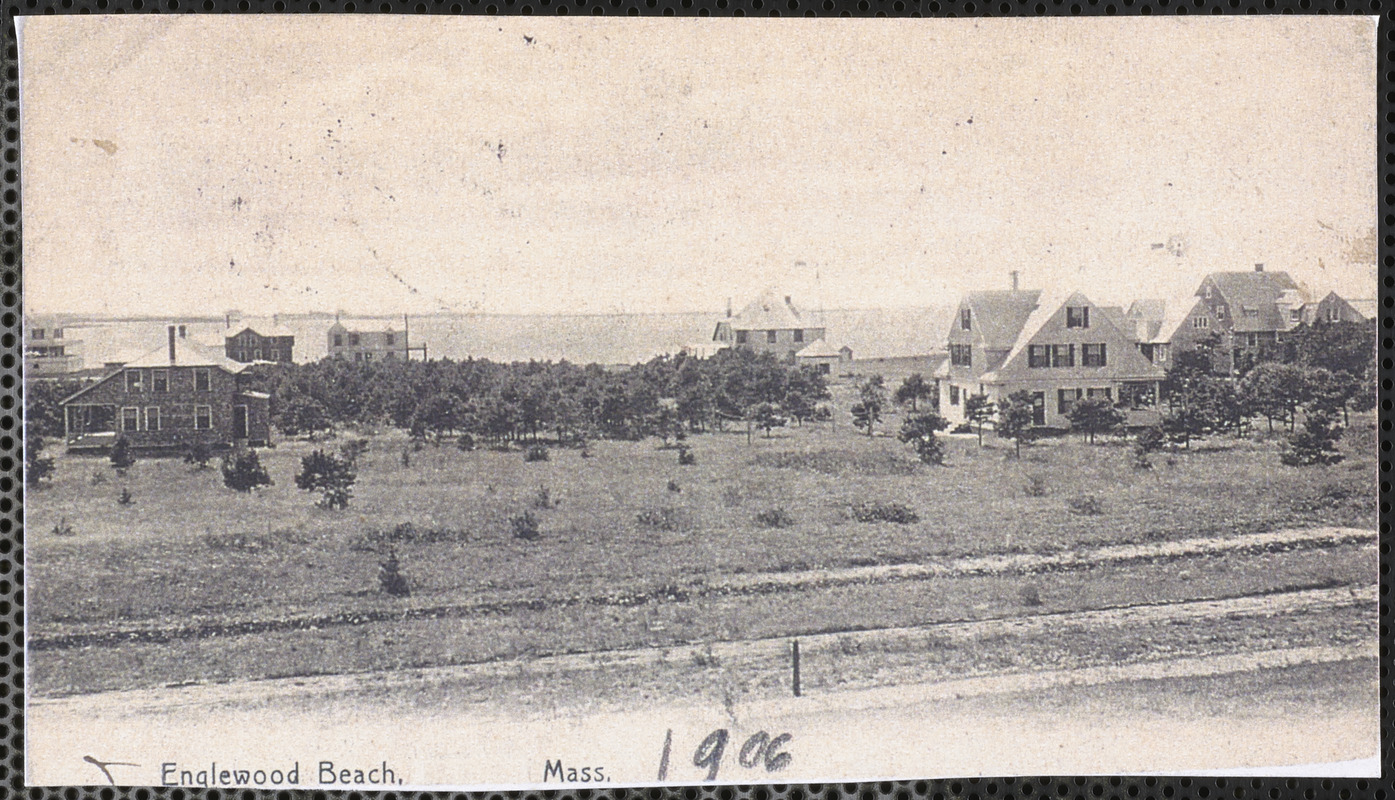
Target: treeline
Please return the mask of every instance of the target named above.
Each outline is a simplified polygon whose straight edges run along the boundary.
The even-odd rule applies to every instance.
[[[271,394],[272,420],[284,435],[312,434],[338,424],[390,424],[420,437],[462,434],[493,443],[549,438],[561,443],[579,443],[591,438],[637,439],[652,435],[668,437],[720,428],[732,421],[767,418],[772,409],[800,421],[820,415],[819,403],[830,396],[824,378],[808,368],[782,362],[771,355],[726,349],[709,358],[663,356],[621,370],[562,362],[499,363],[481,359],[359,362],[332,358],[309,364],[283,365],[262,374],[263,388]]]

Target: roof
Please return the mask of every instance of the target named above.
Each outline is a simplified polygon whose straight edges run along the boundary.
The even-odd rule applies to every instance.
[[[825,338],[814,341],[796,353],[796,357],[840,357],[843,349],[847,349],[850,353],[851,349],[845,345],[837,346]]]
[[[221,369],[232,374],[239,374],[250,365],[234,361],[225,357],[219,350],[194,343],[186,339],[176,338],[174,340],[174,359],[170,358],[169,347],[167,343],[123,364],[118,368],[98,381],[76,392],[63,400],[62,403],[67,403],[99,386],[129,368],[208,367]]]
[[[1348,299],[1344,298],[1349,305],[1357,312],[1361,314],[1366,320],[1374,319],[1377,315],[1379,306],[1377,300],[1373,298],[1366,298]]]
[[[1240,332],[1285,330],[1289,323],[1279,311],[1278,304],[1286,291],[1296,291],[1300,299],[1304,293],[1301,287],[1285,272],[1250,271],[1246,272],[1212,272],[1208,278],[1231,307],[1232,330]],[[1245,309],[1257,310],[1257,316],[1246,316]]]
[[[1166,312],[1166,303],[1163,299],[1147,298],[1134,301],[1130,306],[1126,315],[1140,320],[1155,321],[1162,321]]]
[[[1165,313],[1156,331],[1150,339],[1151,343],[1158,344],[1165,344],[1171,342],[1176,333],[1197,305],[1202,302],[1200,297],[1193,295],[1165,302]]]
[[[789,300],[789,296],[782,297],[772,288],[768,288],[738,313],[728,320],[733,330],[769,330],[798,329],[810,326],[811,322],[802,318],[800,312]]]
[[[973,324],[986,349],[995,350],[1009,349],[1013,346],[1042,294],[1041,290],[1020,291],[1003,290],[968,292],[963,301],[971,310]],[[952,324],[956,327],[959,323],[957,316]]]
[[[228,339],[233,338],[249,331],[260,336],[265,338],[274,337],[294,337],[294,332],[278,324],[271,324],[267,325],[245,326],[235,333],[225,334],[224,338]]]
[[[1001,363],[1006,364],[1016,357],[1027,345],[1046,322],[1065,304],[1078,296],[1088,304],[1088,299],[1078,291],[1069,290],[1048,292],[1038,292],[1038,301],[1019,329],[1009,352]]]

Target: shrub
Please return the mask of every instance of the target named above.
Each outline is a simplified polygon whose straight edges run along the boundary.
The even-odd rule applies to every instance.
[[[369,448],[369,440],[364,438],[347,441],[340,448],[342,458],[351,464],[356,464],[359,457],[367,452]]]
[[[1290,436],[1280,456],[1282,463],[1292,466],[1331,465],[1341,462],[1345,457],[1336,449],[1336,444],[1344,434],[1342,428],[1336,425],[1332,417],[1323,411],[1311,412],[1305,421],[1303,429]]]
[[[532,507],[538,509],[549,509],[561,504],[560,500],[556,500],[551,496],[550,491],[547,486],[539,486],[532,500]]]
[[[411,464],[411,448],[404,448],[401,454],[401,459],[400,457],[401,465],[405,468],[410,468]]]
[[[127,487],[123,487],[117,499],[118,505],[127,506],[133,504],[134,502],[133,496]]]
[[[530,511],[526,510],[521,514],[510,517],[509,521],[512,533],[515,538],[529,541],[538,539],[541,535],[539,523],[535,515]]]
[[[260,486],[274,484],[254,450],[248,449],[237,453],[224,456],[221,467],[224,485],[241,493],[248,493]]]
[[[1340,484],[1332,483],[1323,486],[1313,493],[1309,495],[1296,498],[1290,503],[1293,509],[1301,513],[1309,513],[1327,511],[1338,507],[1353,498],[1354,493],[1351,488]]]
[[[400,572],[400,564],[393,550],[389,549],[388,558],[379,564],[379,570],[378,574],[381,590],[386,593],[395,597],[406,597],[410,595],[410,589],[406,577]]]
[[[356,479],[353,464],[330,453],[320,450],[316,450],[311,454],[302,458],[302,470],[295,478],[297,487],[302,490],[321,493],[321,500],[316,503],[325,508],[346,508],[351,497],[351,489]]]
[[[851,506],[851,515],[857,522],[887,522],[899,524],[912,524],[918,522],[919,518],[914,510],[904,504],[867,501]]]
[[[550,458],[550,451],[544,446],[539,444],[535,444],[528,447],[525,453],[525,462],[537,462],[548,461]]]
[[[53,526],[52,531],[54,536],[64,537],[74,535],[74,530],[65,517],[62,517],[59,522]]]
[[[680,445],[678,453],[678,464],[684,466],[696,465],[697,461],[696,456],[689,447]]]
[[[1021,603],[1025,606],[1032,607],[1041,606],[1042,602],[1039,591],[1035,585],[1023,585],[1019,591],[1019,596]]]
[[[777,507],[758,512],[753,519],[762,528],[786,528],[794,525],[794,519],[785,509]]]
[[[676,480],[669,480],[667,483],[667,490],[672,493],[681,493],[681,487]]]
[[[683,526],[682,514],[677,508],[670,506],[663,506],[643,510],[637,514],[636,519],[641,526],[653,529],[670,532],[680,530]]]
[[[1084,516],[1093,516],[1103,514],[1103,507],[1101,501],[1093,495],[1079,495],[1066,499],[1067,506],[1071,513]]]
[[[54,469],[54,459],[43,457],[44,443],[43,438],[37,435],[25,436],[25,483],[29,486],[37,486],[42,481],[50,477]]]
[[[949,423],[937,413],[922,413],[908,417],[903,423],[898,435],[899,440],[912,445],[923,464],[943,464],[945,452],[943,444],[936,436],[936,432],[944,430]]]
[[[474,437],[469,433],[462,433],[458,438],[456,444],[457,448],[463,452],[473,451],[476,447],[476,443]]]
[[[1048,492],[1045,480],[1039,476],[1028,476],[1028,481],[1024,488],[1025,495],[1029,497],[1042,497],[1046,496]]]
[[[1159,452],[1167,441],[1167,436],[1161,426],[1151,426],[1140,431],[1135,438],[1135,449],[1145,453]]]
[[[119,473],[123,473],[137,462],[128,437],[120,436],[116,440],[109,455],[110,463]]]
[[[974,429],[972,425],[966,422],[955,425],[950,431],[951,434],[967,434],[974,433]]]
[[[208,469],[208,463],[212,458],[212,451],[207,443],[199,440],[193,440],[185,449],[183,456],[183,462],[192,465],[199,470]]]
[[[470,542],[473,537],[463,529],[418,527],[409,522],[403,522],[389,529],[375,529],[351,544],[351,549],[363,552],[378,552],[384,543],[390,544],[401,543],[413,544],[456,543]]]

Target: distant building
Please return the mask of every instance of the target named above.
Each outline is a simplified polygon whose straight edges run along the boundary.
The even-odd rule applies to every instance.
[[[1358,300],[1347,301],[1333,290],[1319,301],[1306,307],[1304,311],[1304,322],[1309,325],[1325,323],[1363,323],[1375,318],[1374,307],[1369,307],[1370,315],[1359,306],[1367,305]]]
[[[216,450],[239,444],[262,446],[270,442],[269,395],[249,389],[243,373],[248,366],[178,336],[176,325],[167,327],[167,344],[123,364],[106,376],[63,400],[66,442],[70,451],[99,452],[111,448],[118,436],[126,436],[136,449],[149,451],[180,449],[199,441]]]
[[[342,358],[359,361],[407,359],[410,351],[407,331],[396,331],[391,325],[375,330],[350,330],[336,320],[327,333],[328,354],[332,357]]]
[[[24,321],[24,371],[26,379],[64,376],[81,371],[84,366],[84,341],[68,337],[62,318],[52,316],[26,315]]]
[[[264,333],[248,326],[237,333],[225,337],[224,347],[226,358],[242,363],[267,362],[292,363],[295,337],[290,331],[275,325]]]
[[[1080,291],[1051,296],[1017,289],[1015,274],[1011,291],[969,292],[958,308],[948,338],[950,357],[935,373],[941,415],[953,423],[967,422],[964,409],[967,397],[981,393],[997,404],[1020,390],[1032,396],[1035,426],[1069,428],[1069,413],[1077,401],[1089,397],[1104,397],[1127,412],[1129,425],[1156,422],[1156,406],[1164,373],[1138,351],[1134,331],[1122,309],[1098,306]]]
[[[808,345],[796,353],[795,358],[797,364],[811,367],[820,374],[830,375],[838,368],[843,367],[851,363],[853,358],[853,351],[848,345],[836,346],[824,339],[819,339]]]
[[[795,307],[789,294],[782,298],[772,289],[768,289],[734,316],[728,307],[727,318],[717,323],[712,339],[724,347],[747,349],[756,352],[771,352],[784,359],[792,359],[795,354],[814,342],[825,338],[826,329],[823,325],[808,318]]]

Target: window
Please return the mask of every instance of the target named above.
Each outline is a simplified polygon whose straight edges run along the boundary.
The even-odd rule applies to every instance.
[[[1259,345],[1259,334],[1254,332],[1245,333],[1245,346],[1253,348]]]
[[[1290,321],[1296,322],[1301,321],[1302,312],[1301,308],[1294,308],[1290,310]]]
[[[958,386],[951,384],[949,388],[950,400],[950,404],[955,406],[959,405],[960,399],[960,390]]]
[[[140,409],[136,407],[123,407],[121,419],[121,432],[134,432],[139,430]]]
[[[64,330],[61,328],[55,328],[52,333],[52,338],[56,339],[60,339],[64,338]]]
[[[746,344],[748,341],[748,332],[744,330],[736,331],[736,342],[739,344]]]
[[[1066,307],[1066,328],[1089,328],[1089,307]]]
[[[145,410],[145,430],[157,432],[161,430],[161,409],[158,407],[147,407]]]
[[[391,333],[387,333],[385,337],[385,341],[387,346],[393,346],[395,343],[395,334]]]
[[[31,332],[31,338],[35,340],[43,340],[45,337],[45,330],[41,328],[37,329],[33,329]]]
[[[152,370],[152,391],[156,393],[164,393],[169,391],[169,377],[168,370]]]
[[[1330,307],[1327,311],[1326,315],[1329,322],[1336,322],[1340,321],[1340,313],[1339,309],[1335,307]]]
[[[1112,401],[1112,389],[1108,387],[1103,388],[1091,388],[1087,389],[1087,397],[1092,398],[1101,398]]]
[[[333,338],[333,342],[335,347],[343,347],[343,336],[340,334],[335,334]]]
[[[359,335],[355,333],[351,333],[349,336],[349,342],[350,346],[358,346],[360,343],[360,339]]]
[[[1123,384],[1120,388],[1120,400],[1123,405],[1133,408],[1143,408],[1153,406],[1156,401],[1154,384],[1146,382],[1131,382]]]
[[[1162,364],[1168,361],[1169,353],[1169,346],[1166,344],[1155,344],[1153,351],[1153,361],[1157,364]]]
[[[205,405],[195,405],[194,426],[195,430],[208,430],[212,429],[211,416],[211,406]]]
[[[969,345],[960,345],[950,344],[951,365],[956,366],[960,366],[967,367],[972,366],[972,347]]]
[[[1058,412],[1062,415],[1068,415],[1076,402],[1081,396],[1081,389],[1058,389]]]
[[[253,352],[253,360],[262,360],[262,351],[259,349],[255,349]]]
[[[1256,319],[1259,317],[1259,309],[1255,307],[1242,306],[1242,313],[1245,318]]]
[[[971,330],[972,322],[972,318],[971,309],[965,308],[960,311],[960,327],[964,330]]]
[[[130,369],[125,372],[126,388],[126,392],[139,392],[143,391],[143,374],[142,370],[136,369]]]
[[[777,340],[777,333],[774,329],[766,332],[766,339],[767,343],[774,344]]]
[[[1195,329],[1208,329],[1210,320],[1205,316],[1199,316],[1192,319],[1192,327]]]
[[[1071,367],[1075,366],[1075,346],[1071,344],[1069,345],[1055,345],[1051,346],[1052,354],[1052,367]]]
[[[1028,345],[1028,364],[1029,368],[1044,368],[1050,366],[1048,346],[1043,345]]]
[[[804,330],[800,329],[793,330],[793,341],[796,343],[802,343],[804,340]]]
[[[1107,365],[1106,346],[1103,342],[1099,344],[1084,344],[1081,346],[1082,356],[1082,365],[1086,367],[1102,367]]]
[[[196,392],[206,392],[211,391],[211,377],[209,369],[194,369],[194,387]]]

